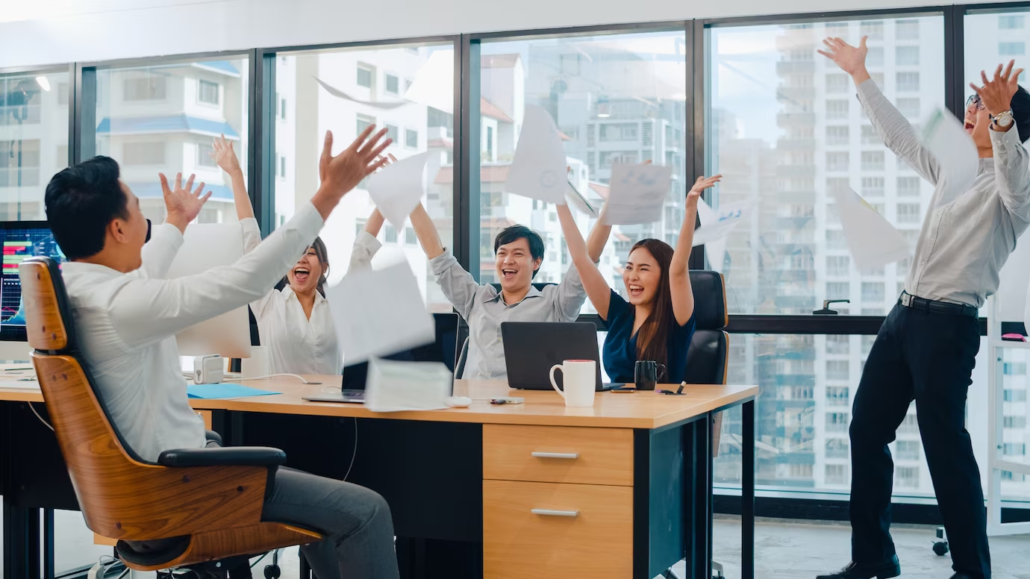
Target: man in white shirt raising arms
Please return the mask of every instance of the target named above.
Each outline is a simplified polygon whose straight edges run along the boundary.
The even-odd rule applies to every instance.
[[[173,280],[163,279],[182,243],[185,226],[196,217],[208,196],[200,196],[204,184],[191,194],[192,176],[183,190],[179,176],[173,189],[161,175],[168,217],[145,246],[149,226],[140,209],[138,199],[120,179],[117,162],[100,156],[59,172],[48,184],[45,199],[48,221],[58,245],[71,262],[63,264],[63,275],[84,355],[116,429],[135,455],[154,463],[163,451],[185,448],[201,448],[207,444],[203,423],[189,406],[174,336],[183,329],[244,305],[267,294],[310,245],[342,197],[383,163],[378,156],[391,141],[379,142],[386,130],[369,137],[374,127],[368,127],[341,155],[331,156],[332,135],[328,132],[320,162],[321,185],[309,203],[299,209],[293,218],[232,266]],[[372,491],[352,484],[288,470],[280,470],[263,509],[263,518],[303,526],[326,534],[325,541],[301,548],[319,579],[352,577],[392,579],[398,577],[390,511],[384,499]]]

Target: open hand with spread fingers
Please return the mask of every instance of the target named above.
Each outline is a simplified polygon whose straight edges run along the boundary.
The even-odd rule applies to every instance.
[[[696,204],[702,193],[706,189],[710,188],[721,181],[723,175],[715,175],[717,176],[707,177],[702,176],[698,178],[687,195],[687,202]]]
[[[178,173],[175,180],[174,188],[170,186],[168,180],[164,174],[159,174],[167,213],[166,221],[184,231],[186,226],[196,218],[203,206],[212,195],[210,191],[202,195],[205,183],[201,182],[197,188],[191,191],[195,176],[191,174],[184,187],[182,181],[182,174]]]
[[[1003,65],[999,64],[994,73],[993,78],[989,80],[985,71],[981,71],[983,86],[978,87],[975,83],[970,83],[970,87],[975,91],[986,109],[992,116],[996,116],[1011,109],[1011,102],[1018,89],[1018,80],[1023,68],[1013,70],[1015,60],[1011,60],[1003,70]]]
[[[231,175],[242,171],[237,157],[233,148],[233,143],[225,138],[224,134],[213,139],[211,157],[222,170]]]

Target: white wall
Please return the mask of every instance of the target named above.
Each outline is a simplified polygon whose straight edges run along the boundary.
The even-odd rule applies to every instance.
[[[717,17],[875,9],[938,5],[940,1],[926,0],[748,0],[701,1],[653,0],[630,2],[623,0],[484,0],[396,0],[389,2],[342,0],[35,0],[28,2],[3,2],[0,8],[0,68],[241,49],[405,38],[434,35]]]

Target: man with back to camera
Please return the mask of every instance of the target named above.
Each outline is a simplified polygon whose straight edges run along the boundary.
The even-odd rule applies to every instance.
[[[817,579],[882,579],[900,576],[900,566],[889,531],[893,464],[888,447],[914,398],[921,438],[952,553],[954,579],[991,577],[990,559],[980,474],[964,422],[966,397],[980,342],[977,311],[999,286],[999,271],[1030,222],[1030,157],[1022,144],[1030,135],[1030,94],[1016,83],[1022,68],[1013,72],[1014,61],[997,68],[991,81],[982,71],[983,86],[971,85],[976,94],[968,100],[963,121],[979,152],[979,167],[974,187],[953,199],[941,199],[945,188],[939,164],[919,140],[914,129],[880,91],[865,68],[866,38],[856,48],[835,37],[824,40],[826,51],[819,50],[853,78],[862,105],[887,147],[936,187],[916,248],[901,298],[884,321],[869,354],[854,401],[850,432],[852,464],[850,515],[852,530],[852,562],[840,571]]]
[[[146,461],[155,462],[164,450],[205,447],[207,443],[203,423],[189,406],[175,339],[176,333],[196,323],[240,307],[266,294],[313,242],[329,215],[346,193],[385,162],[377,156],[391,141],[378,142],[387,131],[369,137],[374,127],[368,127],[341,155],[331,156],[332,135],[328,132],[320,161],[320,175],[325,175],[316,194],[291,219],[233,265],[174,280],[163,279],[183,241],[183,233],[210,195],[200,197],[203,184],[193,193],[181,187],[181,174],[172,189],[161,175],[168,217],[145,246],[149,226],[139,207],[139,200],[119,178],[119,165],[108,157],[96,157],[57,173],[47,186],[45,200],[48,221],[57,243],[70,261],[63,264],[63,277],[80,338],[79,342],[115,426],[133,451]],[[301,548],[319,579],[350,577],[393,579],[398,577],[390,510],[384,499],[372,491],[353,484],[280,468],[265,502],[262,518],[311,528],[326,535],[325,540]],[[152,545],[137,542],[131,546],[145,551]]]

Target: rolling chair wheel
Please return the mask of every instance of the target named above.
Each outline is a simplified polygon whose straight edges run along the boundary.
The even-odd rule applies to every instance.
[[[944,556],[950,551],[948,543],[944,541],[934,542],[932,548],[934,553],[939,556]]]
[[[281,571],[280,567],[276,564],[267,565],[264,569],[264,577],[267,579],[279,579],[281,576]]]

